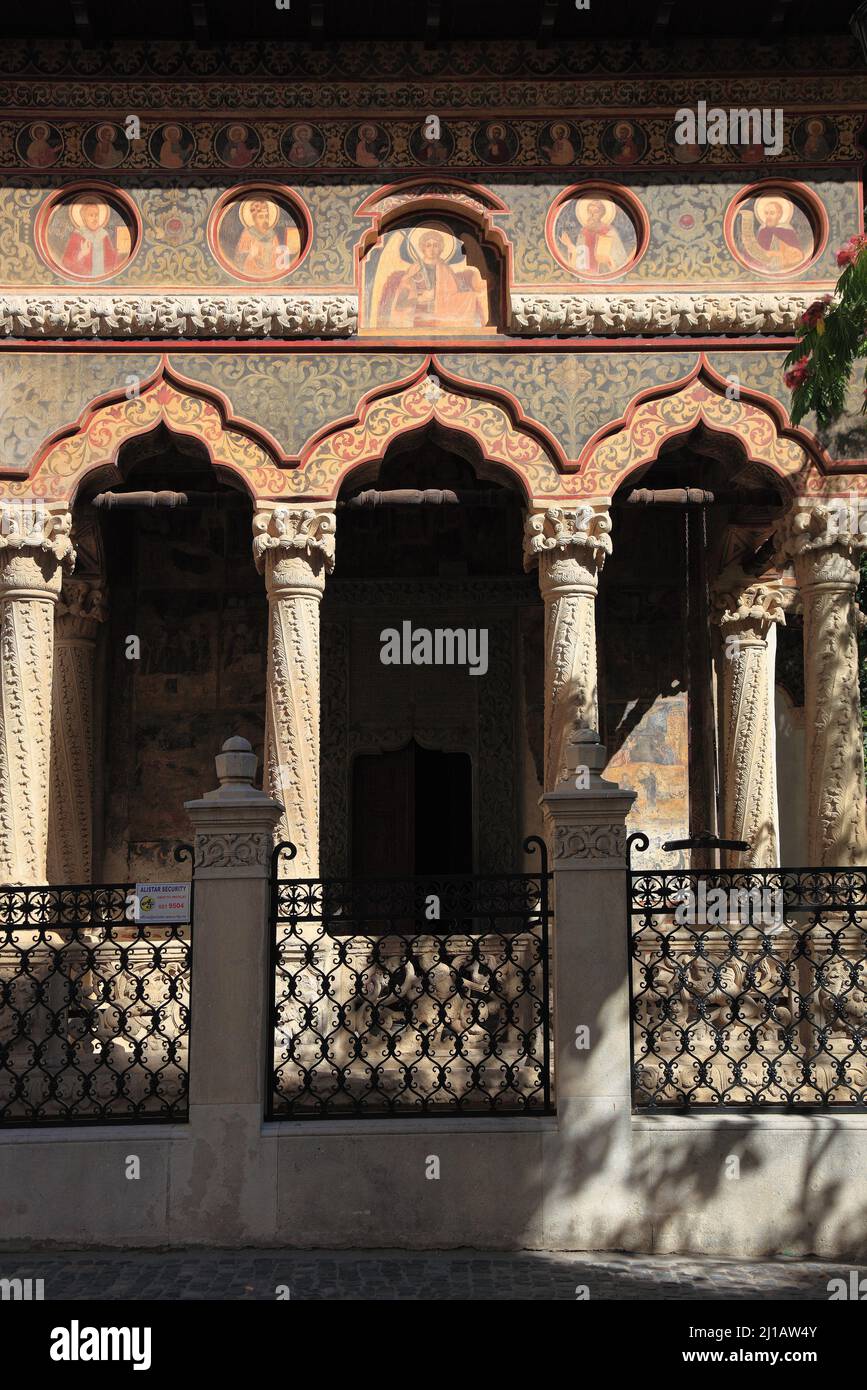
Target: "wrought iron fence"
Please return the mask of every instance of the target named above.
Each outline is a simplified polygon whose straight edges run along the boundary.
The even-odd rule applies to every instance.
[[[272,862],[272,1010],[274,1050],[268,1118],[289,1119],[363,1116],[552,1113],[549,978],[549,876],[545,843],[532,836],[524,847],[541,855],[540,874],[351,879],[282,879],[277,876],[281,854],[294,857],[294,845],[277,845]]]
[[[188,1107],[190,924],[148,923],[139,913],[133,885],[78,885],[38,887],[0,887],[0,1126],[186,1120]],[[187,857],[189,847],[179,846],[175,858]]]
[[[630,860],[628,872],[631,987],[633,1101],[636,1107],[864,1107],[867,1090],[867,868],[636,870]],[[648,849],[647,836],[630,835],[627,848]]]

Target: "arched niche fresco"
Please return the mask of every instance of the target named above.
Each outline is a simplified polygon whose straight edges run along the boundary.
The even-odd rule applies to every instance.
[[[361,300],[360,329],[366,333],[385,336],[440,336],[496,333],[501,315],[501,276],[499,259],[494,249],[484,243],[478,230],[450,213],[431,212],[383,231],[361,261]]]

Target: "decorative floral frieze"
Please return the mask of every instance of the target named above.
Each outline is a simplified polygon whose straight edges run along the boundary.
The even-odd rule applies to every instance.
[[[614,861],[626,865],[626,830],[624,824],[608,823],[603,824],[561,825],[556,826],[554,845],[554,857],[559,860],[576,859]]]
[[[357,330],[358,295],[305,293],[297,295],[245,296],[183,295],[0,295],[0,337],[31,339],[113,339],[156,338],[187,339],[331,337],[351,335]]]
[[[0,295],[0,337],[27,339],[273,339],[351,336],[358,331],[358,295],[329,292],[276,295],[152,294],[134,292],[126,295],[8,294]],[[568,291],[512,292],[508,331],[522,335],[556,335],[613,337],[637,335],[790,334],[815,294],[778,290],[726,292],[617,292],[590,294]]]
[[[271,836],[264,833],[241,832],[222,834],[197,834],[195,842],[195,866],[202,868],[228,868],[267,864],[271,849]]]
[[[782,334],[793,333],[797,320],[816,295],[793,291],[701,292],[616,292],[595,294],[569,292],[511,293],[511,331],[520,334],[594,336],[613,337],[627,335]]]

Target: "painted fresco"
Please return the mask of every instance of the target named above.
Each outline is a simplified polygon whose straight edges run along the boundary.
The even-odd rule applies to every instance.
[[[558,210],[553,225],[553,248],[559,260],[575,274],[587,278],[608,277],[624,271],[635,258],[638,248],[638,236],[632,219],[621,203],[592,192],[568,199]]]
[[[690,169],[656,176],[651,180],[623,171],[617,179],[642,205],[650,222],[647,248],[628,273],[629,284],[677,285],[768,283],[768,270],[738,257],[723,235],[727,212],[747,182],[741,173]],[[503,228],[513,248],[513,278],[515,285],[550,285],[576,282],[574,276],[539,231],[540,199],[547,194],[552,205],[563,189],[553,184],[520,183],[511,178],[493,186],[509,208],[508,214],[495,214],[495,223]],[[824,209],[830,226],[827,243],[816,260],[801,259],[799,268],[787,272],[787,279],[835,282],[839,274],[834,254],[861,222],[857,179],[840,171],[816,168],[797,172],[799,181],[806,184]]]
[[[573,122],[555,121],[541,129],[539,136],[538,146],[542,160],[554,166],[569,166],[574,164],[582,154],[583,142],[579,129]]]
[[[422,333],[428,335],[494,331],[497,296],[497,267],[492,255],[471,232],[452,219],[438,218],[386,232],[364,260],[364,328],[375,333]]]
[[[277,279],[292,270],[300,257],[302,246],[302,230],[296,214],[285,198],[266,190],[255,190],[230,199],[218,211],[211,230],[211,236],[216,253],[233,274],[246,280],[261,282]]]
[[[163,170],[179,170],[185,167],[191,162],[196,146],[196,138],[188,126],[172,122],[158,126],[147,145],[153,159]]]
[[[261,149],[261,140],[251,124],[231,123],[223,127],[215,136],[215,150],[222,163],[232,168],[246,168],[256,159]]]
[[[796,274],[814,258],[816,238],[812,223],[804,210],[795,199],[776,189],[767,194],[750,196],[735,206],[732,222],[733,245],[740,258],[751,268],[767,275]]]
[[[690,171],[638,180],[625,172],[619,178],[646,210],[650,226],[647,249],[625,273],[636,284],[761,283],[769,274],[738,258],[723,236],[727,211],[743,187],[742,175]],[[181,180],[152,180],[123,189],[138,209],[142,224],[140,248],[113,274],[112,285],[185,290],[238,282],[237,272],[209,249],[205,228],[226,187],[187,176]],[[354,287],[356,272],[356,247],[369,222],[356,214],[361,203],[383,185],[378,181],[316,183],[311,169],[308,182],[296,184],[309,209],[313,231],[299,283],[312,287]],[[576,286],[576,271],[567,266],[564,246],[556,256],[545,236],[546,217],[573,172],[564,168],[561,182],[517,183],[512,179],[487,181],[507,207],[492,216],[511,244],[513,283],[517,286],[550,285]],[[35,237],[38,214],[60,181],[44,175],[36,187],[0,183],[0,275],[5,285],[50,286],[68,277],[37,253]],[[839,272],[835,262],[836,249],[850,236],[859,219],[858,184],[854,176],[825,168],[801,175],[827,211],[829,238],[818,259],[788,273],[795,280],[835,281]],[[621,223],[614,223],[624,247],[630,234]],[[232,236],[241,236],[237,221]]]
[[[129,151],[129,143],[123,129],[113,122],[99,122],[90,127],[85,133],[82,142],[82,148],[86,158],[98,169],[114,169],[122,163]]]
[[[314,166],[321,160],[325,147],[325,139],[319,127],[307,122],[299,122],[288,127],[284,133],[281,143],[282,154],[290,165],[297,168],[305,168]]]
[[[286,456],[298,455],[307,440],[331,422],[351,416],[362,396],[391,382],[407,379],[422,364],[423,355],[389,353],[365,354],[172,351],[168,361],[184,377],[221,390],[237,415],[267,430]],[[687,376],[699,354],[685,345],[682,351],[588,352],[514,352],[490,354],[445,353],[440,360],[454,374],[513,393],[527,416],[542,423],[555,435],[567,457],[576,458],[595,431],[620,417],[639,391]],[[0,387],[0,430],[7,467],[25,469],[47,436],[75,421],[89,401],[110,391],[123,390],[130,375],[145,381],[158,368],[158,354],[74,353],[6,353]],[[741,386],[765,393],[787,408],[790,397],[781,377],[785,348],[743,352],[733,343],[730,349],[709,352],[709,362],[718,373],[736,377]],[[826,440],[833,457],[843,460],[867,458],[857,380],[851,385],[846,412]],[[816,422],[808,417],[803,427],[814,432]]]
[[[203,52],[185,42],[114,39],[110,46],[87,48],[49,39],[29,47],[13,43],[0,50],[0,73],[25,74],[38,80],[117,78],[118,73],[158,82],[170,74],[174,81],[190,79],[232,80],[250,72],[279,83],[292,78],[362,82],[371,78],[382,81],[399,76],[442,80],[455,72],[455,60],[445,47],[431,47],[422,42],[343,41],[315,47],[303,43],[265,44],[255,40]],[[756,72],[769,87],[769,100],[777,95],[770,83],[791,81],[793,75],[803,74],[816,90],[816,102],[829,101],[832,89],[855,97],[863,88],[857,44],[849,35],[798,36],[795,42],[754,41],[714,31],[709,40],[697,36],[654,48],[652,79],[677,74],[693,77],[704,72]],[[604,39],[543,45],[529,39],[464,41],[460,47],[460,77],[466,82],[523,75],[537,82],[548,77],[602,81],[622,92],[622,75],[648,80],[647,62],[633,39]],[[841,74],[838,80],[830,79],[822,69]]]
[[[39,234],[42,252],[53,269],[64,276],[78,280],[103,280],[114,275],[128,263],[135,248],[135,231],[133,219],[120,201],[98,190],[85,189],[57,201],[50,206]]]

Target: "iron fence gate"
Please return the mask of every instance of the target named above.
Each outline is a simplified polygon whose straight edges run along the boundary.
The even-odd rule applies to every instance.
[[[191,935],[190,923],[149,923],[142,917],[133,884],[29,887],[0,887],[0,1126],[187,1120],[188,1111],[189,990]],[[189,846],[178,846],[175,860],[193,856]]]
[[[545,844],[530,836],[524,849],[541,854],[540,873],[399,878],[280,879],[280,855],[295,856],[289,842],[276,846],[272,860],[271,908],[273,1065],[268,1081],[268,1118],[289,1119],[363,1116],[548,1113],[552,1112],[549,939],[549,875]]]
[[[628,899],[631,1003],[633,1102],[637,1108],[743,1106],[768,1107],[864,1107],[867,1091],[867,868],[634,870],[630,853],[649,848],[645,834],[629,836]]]

